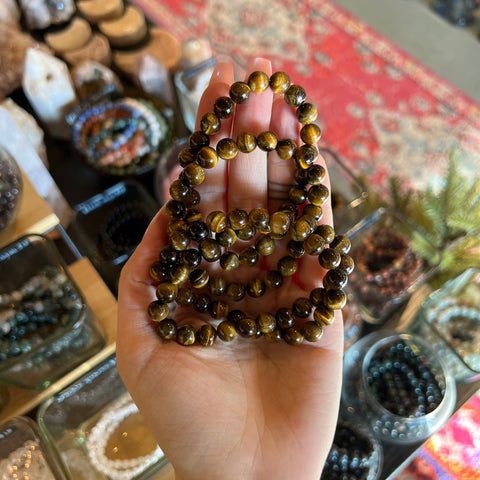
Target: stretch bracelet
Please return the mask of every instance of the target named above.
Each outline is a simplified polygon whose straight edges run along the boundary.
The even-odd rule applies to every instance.
[[[326,177],[325,169],[315,162],[318,156],[317,144],[322,132],[314,122],[317,117],[317,108],[306,100],[305,90],[301,86],[292,84],[286,72],[276,72],[270,77],[263,72],[251,73],[247,82],[236,82],[230,87],[229,94],[215,100],[212,113],[206,113],[200,120],[200,129],[189,137],[189,146],[178,154],[178,163],[184,168],[170,186],[171,199],[165,204],[165,211],[170,219],[167,229],[170,243],[159,252],[159,259],[151,265],[150,276],[156,283],[156,300],[148,305],[148,315],[157,325],[157,331],[162,339],[176,339],[181,345],[212,345],[217,337],[228,343],[239,335],[249,338],[265,337],[268,342],[275,342],[284,339],[288,344],[297,345],[306,340],[312,342],[320,340],[324,327],[333,323],[335,310],[343,308],[346,303],[344,288],[355,265],[349,254],[351,244],[347,237],[336,234],[331,226],[319,224],[323,214],[322,207],[329,199],[329,190],[323,183]],[[200,195],[196,187],[205,181],[206,172],[216,166],[219,160],[234,161],[238,152],[249,153],[257,148],[266,152],[275,151],[282,160],[294,162],[295,168],[294,181],[288,191],[288,199],[273,214],[264,208],[254,208],[250,212],[237,208],[229,212],[211,211],[204,220],[198,208]],[[299,134],[303,143],[299,146],[291,139],[279,139],[273,131],[265,131],[256,136],[249,132],[241,133],[236,139],[222,138],[213,149],[210,145],[210,136],[219,132],[222,120],[233,116],[237,104],[245,103],[252,94],[260,94],[269,88],[284,97],[287,104],[296,109],[296,118],[303,125]],[[315,288],[308,297],[297,298],[291,306],[278,308],[275,312],[258,311],[254,314],[231,308],[230,302],[238,302],[246,296],[261,298],[267,290],[281,289],[285,278],[297,275],[298,260],[306,255],[315,256],[326,272],[322,280],[323,287]],[[265,272],[262,278],[253,278],[244,285],[238,282],[228,282],[220,275],[210,276],[207,265],[217,262],[224,271],[257,265],[261,258],[272,254],[280,241],[286,242],[286,255],[278,260],[277,269]],[[216,327],[208,322],[197,330],[190,325],[178,326],[169,316],[173,305],[184,307],[192,306],[199,313],[208,312]],[[249,245],[238,253],[231,248],[239,241],[248,241]]]

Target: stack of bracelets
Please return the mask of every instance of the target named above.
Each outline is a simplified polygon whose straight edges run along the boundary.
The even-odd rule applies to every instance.
[[[102,173],[116,175],[133,173],[140,167],[153,165],[158,158],[158,150],[161,142],[165,137],[169,128],[165,119],[156,109],[152,103],[146,100],[125,97],[114,101],[103,101],[89,106],[80,113],[73,123],[72,128],[72,140],[74,148],[87,164]]]
[[[322,205],[329,199],[329,189],[322,183],[327,175],[325,169],[315,162],[319,152],[315,146],[321,135],[320,128],[313,123],[317,116],[317,108],[306,100],[306,92],[301,86],[292,84],[286,72],[276,72],[270,77],[258,71],[251,74],[247,82],[236,82],[230,86],[229,96],[219,97],[214,103],[214,112],[202,116],[199,129],[189,137],[189,147],[179,153],[178,160],[183,169],[178,178],[170,186],[171,199],[165,204],[165,212],[171,219],[168,225],[169,244],[159,252],[159,260],[151,264],[150,275],[158,284],[156,288],[157,299],[148,306],[148,316],[158,324],[157,330],[162,339],[176,339],[181,345],[191,345],[196,342],[206,346],[213,344],[217,336],[225,342],[232,341],[238,334],[248,338],[256,338],[262,334],[268,342],[277,342],[283,338],[288,344],[297,345],[306,340],[312,342],[320,340],[324,327],[334,321],[334,310],[343,308],[347,297],[343,290],[354,267],[353,259],[348,255],[351,245],[347,237],[336,234],[331,226],[318,223],[322,216]],[[195,187],[204,181],[205,170],[215,167],[219,157],[227,161],[232,160],[238,152],[251,153],[256,147],[266,152],[275,151],[282,160],[293,161],[296,167],[295,184],[289,191],[289,200],[271,214],[264,208],[254,208],[249,212],[236,208],[227,213],[216,211],[210,212],[204,221],[197,207],[201,198]],[[296,108],[296,117],[303,126],[300,133],[303,144],[299,148],[292,139],[278,139],[273,131],[262,132],[257,137],[247,132],[240,134],[235,142],[232,138],[222,138],[213,149],[208,138],[220,130],[221,120],[233,116],[235,105],[245,103],[251,94],[264,92],[269,86],[275,94],[283,94],[287,104]],[[323,279],[323,287],[313,289],[308,297],[297,298],[291,307],[280,307],[275,313],[261,312],[253,317],[238,309],[231,310],[227,301],[212,298],[224,295],[234,302],[242,300],[246,294],[254,298],[260,298],[268,288],[274,290],[281,288],[284,277],[295,276],[298,266],[297,261],[304,255],[317,256],[321,267],[328,270]],[[238,282],[229,283],[221,276],[210,276],[207,270],[200,265],[203,260],[210,263],[218,261],[222,269],[228,272],[241,266],[252,266],[258,263],[261,256],[268,256],[276,249],[276,241],[288,236],[290,240],[286,246],[287,254],[277,262],[277,270],[267,271],[263,277],[250,280],[244,285]],[[171,301],[182,307],[193,306],[197,312],[209,312],[214,321],[221,321],[216,328],[208,322],[197,330],[189,324],[178,327],[169,316]],[[255,242],[238,253],[229,250],[238,239]],[[307,320],[313,313],[313,320],[306,321],[301,328],[297,327],[296,318]],[[195,242],[199,248],[190,248],[191,242]],[[210,294],[201,292],[203,286]]]

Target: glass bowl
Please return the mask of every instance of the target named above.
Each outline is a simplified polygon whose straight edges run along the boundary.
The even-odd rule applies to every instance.
[[[0,250],[0,383],[17,386],[23,389],[42,390],[104,347],[105,341],[102,331],[88,308],[82,293],[70,274],[54,243],[43,235],[32,234],[21,237]]]
[[[360,308],[358,302],[354,293],[348,285],[344,289],[347,296],[347,302],[342,311],[344,327],[344,353],[360,338],[362,331],[362,322],[360,314]]]
[[[431,294],[421,305],[409,329],[413,333],[420,335],[429,342],[438,354],[442,357],[457,380],[466,381],[472,381],[480,378],[480,269],[472,268],[467,270],[460,275],[446,283],[442,287]]]
[[[371,324],[382,324],[400,306],[405,302],[416,288],[431,277],[439,264],[441,256],[439,251],[434,246],[417,228],[398,212],[389,209],[381,208],[366,217],[346,233],[352,244],[350,254],[355,262],[355,268],[350,277],[349,282],[359,301],[362,319]]]
[[[409,334],[401,334],[389,331],[378,331],[364,337],[353,345],[345,354],[342,396],[343,403],[366,421],[375,435],[385,441],[403,443],[417,442],[426,439],[446,423],[454,409],[456,398],[456,388],[454,379],[441,358],[419,337]]]
[[[21,172],[17,163],[7,150],[0,146],[0,233],[10,225],[15,219],[20,207],[23,193],[23,182]]]
[[[125,479],[138,480],[153,479],[168,462],[153,437],[130,397],[117,371],[115,355],[112,355],[76,382],[51,398],[39,407],[37,418],[41,431],[51,444],[62,461],[68,480],[104,480]]]
[[[6,480],[11,479],[54,480],[65,480],[60,466],[49,446],[43,439],[35,422],[29,418],[25,417],[15,417],[0,426],[0,470],[1,478]]]

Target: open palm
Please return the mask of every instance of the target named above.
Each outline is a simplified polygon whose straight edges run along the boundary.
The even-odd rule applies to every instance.
[[[254,340],[238,338],[228,343],[217,340],[213,347],[182,347],[173,341],[161,341],[146,313],[147,306],[155,297],[155,287],[148,273],[161,248],[169,243],[166,229],[169,219],[162,209],[152,222],[141,243],[124,268],[120,279],[117,354],[119,372],[162,449],[174,466],[177,480],[302,479],[318,479],[332,440],[336,424],[341,382],[343,331],[340,313],[318,343],[303,343],[298,349],[283,342],[272,344],[261,338]],[[229,211],[237,207],[247,211],[260,206],[274,211],[293,181],[294,166],[273,154],[267,155],[257,149],[251,154],[240,154],[228,164],[221,160],[198,189],[201,195],[200,209],[204,216],[211,210]],[[241,132],[275,131],[279,138],[298,139],[298,126],[293,109],[268,92],[252,96],[246,104],[237,106],[234,121],[222,121],[221,131],[212,138],[212,143],[224,136],[235,138]],[[279,307],[290,306],[298,297],[308,297],[311,290],[321,285],[322,271],[314,256],[300,259],[297,276],[287,278],[281,289],[268,292],[259,299],[248,299],[238,308],[254,312],[275,312]],[[227,94],[233,75],[230,65],[219,64],[199,106],[199,115],[211,111],[215,98]],[[259,274],[259,270],[272,268],[282,254],[280,246],[266,261],[253,267],[241,267],[230,276],[243,283]],[[205,322],[201,315],[189,309],[179,308],[174,313],[177,324],[189,323],[197,326]],[[269,61],[258,59],[251,66],[251,71],[258,70],[271,74]],[[323,222],[332,223],[330,205],[324,205]]]

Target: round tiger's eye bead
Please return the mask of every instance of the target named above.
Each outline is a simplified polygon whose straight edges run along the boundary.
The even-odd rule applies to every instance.
[[[277,146],[278,141],[277,137],[275,133],[271,131],[266,131],[259,134],[257,140],[258,146],[261,150],[269,152],[274,150]]]
[[[239,267],[240,264],[239,257],[235,252],[226,252],[221,255],[220,260],[220,265],[223,270],[227,271],[231,271]]]
[[[202,219],[202,214],[198,209],[194,208],[189,208],[186,213],[184,218],[187,223],[191,223],[197,221],[201,221]]]
[[[168,279],[168,273],[167,268],[162,265],[160,261],[156,261],[151,265],[150,270],[150,276],[153,280],[162,282]]]
[[[257,141],[256,136],[249,132],[245,132],[238,135],[236,143],[239,150],[244,153],[251,153],[257,146]]]
[[[283,278],[280,272],[276,270],[271,270],[267,272],[266,272],[263,279],[266,286],[271,289],[276,289],[280,288],[283,283]]]
[[[185,216],[186,209],[183,203],[179,201],[173,199],[168,201],[165,205],[165,212],[167,216],[173,219],[181,219]]]
[[[238,150],[237,144],[230,138],[223,138],[217,143],[216,148],[217,153],[222,159],[227,160],[231,160],[237,156]]]
[[[269,333],[274,331],[276,327],[276,321],[275,316],[268,312],[262,312],[257,316],[256,321],[259,329],[261,333]]]
[[[296,299],[293,303],[292,307],[292,311],[295,316],[301,318],[306,318],[312,313],[313,306],[309,299],[302,297]]]
[[[315,124],[311,123],[305,125],[301,128],[300,135],[301,139],[304,143],[313,145],[319,142],[321,135],[321,130],[319,126]]]
[[[315,256],[319,255],[325,248],[326,243],[323,237],[317,234],[313,233],[304,240],[303,244],[306,253],[310,255]]]
[[[195,299],[195,295],[193,291],[190,287],[181,287],[178,292],[176,299],[176,303],[180,306],[184,307],[193,305]]]
[[[315,161],[318,156],[318,151],[314,145],[304,144],[296,150],[293,157],[295,165],[297,166],[297,168],[307,169],[314,164]]]
[[[206,219],[206,223],[212,233],[217,233],[221,232],[227,228],[228,224],[226,213],[216,210],[209,213]]]
[[[340,265],[341,259],[341,254],[333,248],[326,248],[320,254],[318,259],[319,263],[323,268],[328,269],[332,269],[336,268]]]
[[[351,243],[347,236],[341,235],[337,235],[330,243],[330,248],[333,248],[342,254],[348,254],[351,248]]]
[[[229,305],[225,302],[220,300],[216,300],[211,303],[210,308],[211,317],[217,320],[227,318],[229,311]]]
[[[214,276],[216,277],[211,277],[209,283],[208,287],[211,294],[215,296],[219,296],[223,295],[226,291],[227,285],[225,278],[218,276]]]
[[[296,206],[292,202],[288,202],[283,204],[278,208],[278,211],[282,211],[288,214],[292,223],[296,218],[298,213],[298,210]]]
[[[309,300],[312,303],[314,307],[317,307],[321,305],[324,305],[324,302],[326,291],[324,288],[319,287],[314,289],[310,292]]]
[[[243,284],[236,282],[231,282],[227,287],[226,293],[228,297],[229,298],[234,301],[239,301],[243,299],[245,295],[245,288]]]
[[[231,85],[229,91],[229,95],[232,100],[237,104],[242,104],[246,102],[249,98],[251,90],[247,83],[241,81],[237,81]]]
[[[308,321],[303,325],[302,332],[305,339],[310,342],[317,342],[322,338],[323,334],[323,327],[318,323],[314,321]]]
[[[189,276],[189,281],[191,285],[195,288],[201,288],[208,284],[209,279],[209,275],[207,271],[201,268],[197,268],[191,272]]]
[[[177,338],[176,336],[177,341],[180,345],[187,346],[193,345],[195,343],[196,333],[194,328],[190,325],[183,325],[183,326],[177,329]]]
[[[217,261],[220,257],[222,253],[220,245],[213,239],[208,238],[200,242],[200,250],[202,254],[203,258],[209,262],[213,262]]]
[[[340,263],[338,267],[343,270],[348,274],[351,274],[353,271],[355,266],[354,261],[352,257],[346,254],[341,254],[341,259]]]
[[[294,141],[290,139],[281,139],[283,140],[279,140],[276,147],[276,151],[279,157],[283,160],[287,160],[291,159],[296,149],[296,145]]]
[[[261,93],[265,91],[269,86],[269,79],[268,75],[260,71],[256,71],[251,73],[249,77],[247,82],[252,92],[257,93]]]
[[[196,338],[197,342],[204,346],[212,346],[217,336],[215,328],[209,324],[204,324],[197,330],[196,334]]]
[[[326,291],[325,300],[325,305],[330,308],[336,310],[341,309],[345,306],[347,301],[347,297],[346,293],[342,290],[338,289],[330,289]]]
[[[206,113],[201,117],[200,122],[200,128],[202,132],[208,135],[212,135],[216,133],[220,130],[221,123],[218,117],[213,113]],[[298,119],[298,114],[297,117]]]
[[[160,249],[159,256],[159,260],[162,266],[170,268],[179,264],[180,258],[180,254],[172,246],[168,245]]]
[[[235,310],[230,310],[227,315],[227,319],[235,325],[238,325],[238,323],[241,319],[246,317],[247,315],[242,311],[238,309],[233,309]]]
[[[284,94],[289,88],[291,84],[290,77],[284,72],[280,71],[272,74],[270,78],[269,83],[270,87],[275,94]]]
[[[208,135],[201,131],[195,131],[190,135],[189,140],[190,149],[195,153],[201,148],[205,146],[209,146],[210,140]]]
[[[282,329],[287,329],[293,326],[295,322],[295,318],[291,309],[286,307],[281,307],[283,308],[278,309],[275,315],[277,326]]]
[[[269,231],[269,222],[270,218],[268,210],[264,208],[253,208],[249,214],[249,221],[257,230],[262,231]]]
[[[286,103],[291,106],[296,107],[300,106],[306,99],[306,93],[304,88],[299,85],[292,84],[284,94],[284,98]]]
[[[321,184],[319,185],[314,185],[309,189],[308,194],[308,200],[313,204],[319,206],[323,205],[328,200],[329,196],[329,190],[325,185]]]
[[[177,285],[181,285],[187,281],[189,276],[189,268],[183,265],[180,265],[173,268],[170,273],[170,281],[175,284]]]
[[[254,238],[256,234],[256,230],[254,226],[249,222],[246,226],[236,231],[237,237],[241,240],[246,241],[250,240]]]
[[[202,256],[200,252],[196,249],[188,249],[180,252],[180,260],[181,264],[192,270],[198,267],[202,260]]]
[[[318,113],[317,107],[313,103],[304,102],[303,104],[299,105],[296,111],[296,116],[298,121],[304,125],[311,124],[317,119]]]
[[[290,276],[294,275],[297,271],[298,266],[296,260],[293,258],[289,256],[281,258],[278,262],[278,269],[282,275],[283,276]]]
[[[305,253],[305,249],[303,245],[303,242],[291,240],[287,243],[287,251],[290,256],[297,259],[302,257]]]
[[[190,243],[190,238],[189,233],[181,230],[177,230],[172,233],[169,238],[169,242],[172,247],[179,251],[187,249]]]
[[[219,338],[223,341],[228,342],[233,341],[237,335],[237,331],[235,326],[233,322],[227,320],[223,320],[217,327],[217,334]]]
[[[246,290],[249,296],[256,298],[262,297],[265,292],[266,288],[266,287],[263,281],[263,280],[257,278],[255,279],[249,280],[247,283]]]
[[[229,118],[233,115],[235,108],[235,104],[231,98],[225,96],[221,96],[215,100],[213,109],[215,114],[218,118],[224,119]]]
[[[302,187],[302,188],[307,186],[308,184],[307,174],[307,170],[306,170],[302,168],[297,168],[294,173],[294,178],[297,185],[297,186]]]
[[[204,221],[200,220],[196,220],[188,224],[189,232],[191,239],[198,243],[205,239],[210,235],[210,231],[207,225]]]
[[[298,186],[296,186],[289,189],[289,199],[296,205],[301,205],[306,202],[307,198],[307,193],[306,189]]]
[[[271,332],[269,332],[264,334],[265,340],[269,343],[277,343],[281,341],[282,339],[282,335],[280,329],[276,328]]]
[[[255,338],[257,334],[257,325],[254,319],[247,317],[241,319],[238,323],[238,333],[243,336],[247,338]]]
[[[293,241],[304,241],[312,232],[312,227],[310,222],[306,218],[300,217],[296,222],[291,225],[290,230],[290,235]]]
[[[196,160],[199,166],[205,169],[212,169],[217,165],[218,161],[218,155],[215,149],[209,146],[207,147],[202,147],[198,152],[196,156]]]
[[[200,195],[197,189],[191,188],[191,193],[188,198],[185,199],[183,203],[184,203],[187,208],[193,207],[199,204],[200,202]]]
[[[188,163],[180,174],[179,178],[190,186],[195,186],[200,184],[204,181],[205,177],[205,173],[204,169],[199,165],[195,163]]]
[[[307,204],[303,209],[302,214],[305,215],[312,217],[317,221],[321,220],[323,216],[323,211],[321,207],[319,206],[314,205],[310,204]]]
[[[275,242],[271,236],[269,235],[263,235],[259,237],[258,238],[255,243],[255,248],[258,252],[260,255],[267,256],[271,254],[272,254],[275,249]]]
[[[178,285],[169,282],[165,282],[158,285],[156,289],[156,296],[159,302],[164,304],[169,303],[174,301],[178,293]]]
[[[240,264],[244,265],[245,266],[253,266],[257,264],[259,260],[259,254],[258,252],[255,248],[251,247],[246,247],[240,252],[239,257]]]
[[[237,236],[234,230],[228,227],[224,230],[216,234],[215,238],[220,245],[226,248],[228,248],[234,245],[237,239]]]
[[[168,340],[176,338],[177,330],[176,322],[171,319],[167,319],[160,321],[157,325],[157,332],[159,336],[163,339]]]
[[[313,164],[307,169],[306,174],[307,180],[310,185],[320,185],[325,179],[326,175],[326,171],[324,167],[318,164]]]
[[[333,269],[328,271],[325,275],[323,280],[323,284],[326,289],[341,289],[345,287],[348,281],[348,276],[345,271],[338,269]]]
[[[159,322],[163,320],[168,316],[169,312],[169,308],[167,304],[159,301],[154,301],[149,304],[148,309],[148,314],[151,320],[156,321],[154,322]]]
[[[303,342],[304,338],[301,332],[301,331],[294,327],[291,327],[284,332],[283,337],[286,343],[290,345],[295,346],[299,345]]]
[[[286,212],[282,211],[278,211],[273,213],[270,217],[269,224],[270,224],[271,234],[272,238],[278,239],[284,237],[288,232],[291,224],[290,217]]]
[[[330,244],[333,240],[335,236],[334,228],[329,225],[325,224],[316,227],[315,233],[316,233],[322,236],[325,240],[327,244]]]
[[[194,302],[194,306],[195,310],[201,313],[206,312],[210,310],[211,301],[209,296],[206,294],[199,293],[201,294],[196,295]]]
[[[314,320],[318,323],[322,325],[330,325],[333,323],[334,319],[334,310],[333,310],[325,305],[320,305],[315,308],[314,313]]]
[[[166,230],[168,235],[175,231],[188,231],[188,225],[185,220],[181,219],[175,219],[177,220],[172,220],[168,222]]]
[[[181,150],[178,155],[178,162],[180,166],[185,167],[186,165],[195,161],[195,156],[194,151],[190,148],[186,148],[182,150]]]
[[[241,229],[247,225],[248,221],[248,215],[246,211],[238,208],[236,208],[227,213],[227,217],[230,223],[231,228],[235,230]]]
[[[169,193],[173,199],[181,202],[185,200],[191,193],[191,188],[187,185],[183,184],[180,180],[177,179],[172,182],[169,188]]]

